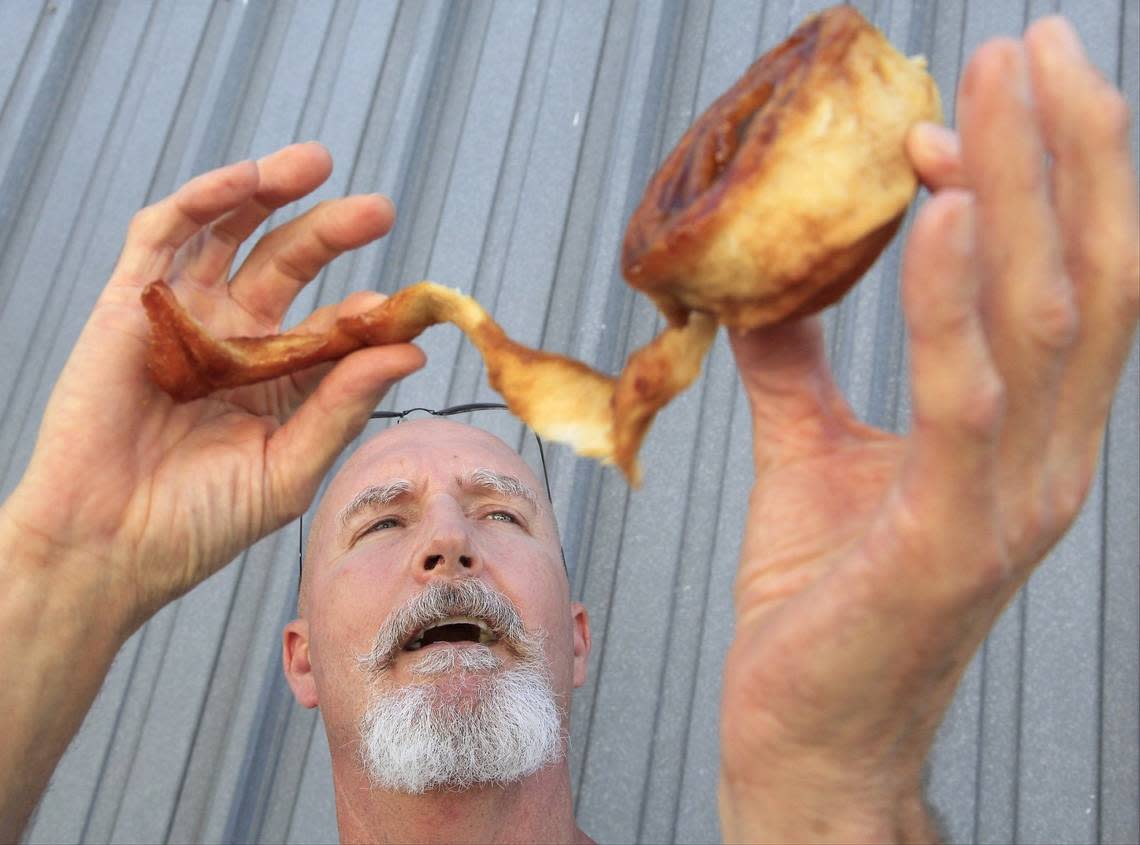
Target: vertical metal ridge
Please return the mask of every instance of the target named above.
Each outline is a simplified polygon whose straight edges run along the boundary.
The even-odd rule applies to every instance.
[[[7,254],[18,231],[25,232],[35,221],[35,209],[45,201],[43,196],[29,196],[28,191],[36,174],[42,172],[41,165],[46,148],[45,142],[52,134],[65,100],[71,100],[71,111],[75,108],[75,98],[70,84],[74,78],[74,70],[84,54],[88,35],[97,12],[97,5],[80,3],[69,12],[59,37],[52,47],[47,69],[39,81],[12,152],[11,165],[3,170],[0,194],[13,199],[0,205],[0,255]],[[0,312],[6,310],[16,278],[6,279],[0,276]],[[30,205],[32,213],[15,217],[16,210],[23,210]],[[81,86],[87,81],[81,78],[77,83]]]
[[[695,542],[698,549],[707,547],[710,551],[699,567],[689,563],[688,569],[703,572],[703,577],[695,579],[703,588],[690,599],[695,608],[695,625],[678,627],[676,623],[686,560],[697,561],[696,553],[687,556],[693,532],[688,529],[695,503],[690,499],[685,510],[685,529],[678,547],[678,558],[671,590],[670,614],[666,627],[668,638],[666,654],[662,662],[658,686],[659,703],[669,695],[669,669],[679,663],[675,658],[678,641],[694,640],[684,663],[691,657],[693,667],[687,674],[687,682],[676,680],[677,696],[683,695],[689,717],[681,720],[678,742],[680,756],[675,770],[658,779],[653,776],[654,764],[658,757],[661,703],[654,715],[653,743],[650,750],[637,829],[639,841],[675,841],[680,807],[680,787],[686,767],[699,666],[699,638],[691,638],[691,630],[703,631],[712,571],[711,543],[706,543],[703,531]],[[700,469],[713,447],[704,444],[726,442],[704,435],[712,429],[724,428],[725,441],[730,434],[732,419],[716,401],[716,393],[724,392],[727,368],[719,359],[731,354],[722,338],[710,351],[701,382],[701,403],[699,427],[702,433],[702,441],[692,454],[688,477],[701,484]],[[651,793],[657,779],[665,782],[657,787],[670,791],[671,812],[666,830],[646,831],[646,825]],[[711,460],[720,462],[705,483],[713,488],[710,513],[720,513],[725,491],[724,482],[730,451],[721,447],[718,458],[714,453]],[[709,415],[722,418],[721,427],[706,419]],[[698,499],[697,507],[706,503]],[[726,377],[735,382],[734,375]]]
[[[28,457],[51,386],[110,269],[131,213],[200,170],[302,139],[323,140],[336,158],[336,172],[313,196],[274,213],[267,229],[319,201],[348,192],[390,192],[400,208],[398,225],[385,240],[335,262],[298,296],[294,317],[365,286],[389,293],[425,274],[472,292],[522,338],[612,372],[661,324],[657,312],[619,279],[621,230],[661,158],[722,84],[828,0],[758,5],[741,0],[551,3],[512,6],[358,2],[96,4],[62,0],[8,5],[0,48],[0,345],[8,366],[0,373],[0,488],[10,491]],[[721,337],[705,363],[705,378],[659,417],[644,452],[650,472],[672,461],[677,489],[629,490],[615,473],[556,449],[551,475],[576,597],[593,612],[596,636],[588,683],[574,696],[569,761],[580,823],[600,839],[711,841],[719,836],[715,802],[719,684],[731,632],[731,586],[748,482],[749,412]],[[25,841],[312,841],[336,835],[328,747],[318,717],[294,703],[280,669],[279,629],[292,615],[296,565],[292,526],[151,620],[124,648],[25,836]],[[961,684],[934,749],[931,794],[954,839],[1130,842],[1140,833],[1137,697],[1140,467],[1135,344],[1105,437],[1099,476],[1079,523],[999,620]],[[854,4],[909,52],[926,52],[952,126],[957,82],[974,47],[1058,9],[1075,20],[1097,65],[1140,110],[1140,6],[1079,0],[857,0]],[[854,293],[824,317],[836,373],[862,418],[896,432],[905,430],[910,408],[905,332],[896,284],[913,207],[897,239]],[[452,329],[428,335],[429,366],[386,396],[385,405],[485,398],[483,363]],[[494,430],[517,442],[523,430],[508,418]]]
[[[573,228],[573,213],[578,203],[582,201],[582,162],[587,152],[590,139],[590,130],[599,119],[598,115],[592,120],[587,119],[597,101],[598,89],[614,19],[615,4],[611,3],[607,9],[606,20],[603,26],[597,69],[593,75],[584,113],[580,119],[586,121],[576,153],[570,194],[566,206],[554,258],[554,275],[549,289],[538,338],[538,346],[547,349],[554,348],[549,342],[551,310],[559,289],[558,281],[565,278],[563,271],[568,261],[566,254],[568,232]],[[615,87],[618,91],[625,90],[631,47],[629,42],[635,29],[631,24],[628,38],[620,51],[618,79],[621,83]],[[616,104],[603,117],[608,119],[607,127],[612,130],[618,119]],[[596,212],[600,201],[600,193],[593,193],[591,205]],[[588,263],[591,249],[587,248],[582,263]],[[612,149],[613,138],[606,148]],[[576,302],[580,301],[580,295],[574,297]],[[622,100],[620,94],[614,102]],[[580,293],[581,288],[576,285],[576,290]]]
[[[599,692],[602,684],[607,649],[610,642],[614,618],[612,601],[608,601],[605,607],[604,622],[600,637],[592,636],[592,651],[597,649],[598,657],[592,661],[588,691],[590,702],[585,728],[579,732],[583,748],[581,758],[578,792],[574,797],[576,815],[581,812],[582,797],[585,791],[585,782],[588,777],[592,746],[591,742]],[[617,584],[618,568],[616,560],[620,560],[625,539],[624,530],[616,543],[615,563],[609,575],[609,587],[607,594],[612,598]],[[621,523],[624,524],[629,508],[629,497],[628,493],[623,497]],[[607,479],[603,479],[603,487]],[[592,631],[595,625],[591,624]]]
[[[490,255],[503,202],[512,205],[517,204],[517,196],[508,181],[508,173],[511,168],[511,152],[519,142],[516,130],[526,94],[527,69],[537,60],[535,54],[536,35],[542,24],[542,6],[531,15],[527,43],[519,70],[514,76],[512,89],[504,94],[510,97],[509,128],[503,135],[504,141],[499,156],[491,157],[495,162],[494,188],[486,204],[486,213],[475,248],[474,269],[464,281],[469,282],[470,295],[482,301],[490,285],[497,289],[501,267],[489,271]],[[446,377],[443,392],[447,404],[477,401],[478,385],[474,378],[462,378],[460,372],[465,363],[469,369],[473,363],[464,358],[463,340],[454,336],[446,354],[453,354],[452,366]],[[487,21],[471,85],[475,86],[480,80],[480,76],[495,59],[487,50],[493,14]],[[452,163],[453,169],[461,153],[464,139],[460,136]],[[467,104],[463,118],[464,126],[468,126],[472,105]],[[454,169],[449,174],[448,185],[449,190],[457,174]],[[441,227],[448,210],[444,207],[440,220]],[[442,283],[451,284],[445,278]]]

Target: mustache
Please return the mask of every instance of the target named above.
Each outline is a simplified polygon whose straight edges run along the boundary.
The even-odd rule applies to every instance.
[[[465,579],[458,581],[435,581],[391,614],[378,630],[371,651],[359,658],[360,665],[367,670],[381,673],[388,668],[416,632],[444,618],[451,616],[466,616],[483,620],[498,641],[503,643],[514,656],[521,659],[534,659],[540,651],[540,639],[528,634],[516,607],[508,598],[477,579]]]

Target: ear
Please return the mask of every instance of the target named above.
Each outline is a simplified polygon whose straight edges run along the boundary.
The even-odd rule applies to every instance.
[[[575,688],[581,687],[585,682],[587,677],[588,661],[591,645],[591,639],[588,614],[584,605],[578,602],[571,602],[571,611],[573,627],[574,660],[573,669],[573,683]]]
[[[309,657],[309,630],[308,621],[303,619],[294,619],[285,626],[283,634],[283,667],[285,676],[298,703],[307,708],[313,708],[319,705],[315,681]]]

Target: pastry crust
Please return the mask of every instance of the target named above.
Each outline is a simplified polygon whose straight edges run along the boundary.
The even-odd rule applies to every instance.
[[[782,44],[762,57],[694,123],[655,175],[629,225],[623,247],[622,270],[629,283],[649,295],[673,325],[681,325],[690,309],[710,313],[730,328],[747,329],[814,312],[836,301],[870,266],[894,234],[918,184],[904,150],[906,133],[918,121],[941,121],[939,94],[921,59],[906,59],[851,6],[838,6],[808,19]]]
[[[632,356],[619,377],[608,376],[570,358],[526,347],[510,339],[475,300],[455,290],[428,281],[406,287],[366,313],[340,318],[326,334],[290,333],[254,338],[217,339],[183,308],[168,285],[158,280],[145,287],[142,298],[151,326],[148,366],[153,381],[177,402],[191,401],[225,390],[293,373],[323,362],[337,360],[362,347],[409,342],[428,327],[447,321],[457,326],[481,353],[491,386],[503,396],[510,410],[543,437],[570,445],[577,453],[616,465],[635,487],[641,481],[637,453],[657,411],[694,381],[718,328],[712,317],[697,314],[683,326],[669,328]]]
[[[623,249],[623,270],[630,284],[651,296],[671,325],[631,357],[619,377],[609,377],[577,361],[514,343],[471,297],[427,281],[411,285],[365,314],[342,318],[325,334],[288,333],[267,337],[216,339],[187,312],[162,280],[150,284],[141,296],[152,326],[148,365],[154,381],[178,402],[284,375],[344,356],[363,346],[407,342],[431,325],[446,321],[457,325],[482,354],[490,383],[516,414],[542,436],[571,445],[578,453],[617,465],[635,486],[640,476],[636,453],[657,411],[695,379],[720,323],[746,329],[819,310],[841,296],[874,261],[896,230],[917,185],[903,148],[906,133],[916,121],[939,119],[938,94],[920,60],[905,59],[851,7],[838,7],[811,18],[784,43],[762,58],[695,123],[655,176],[629,225]]]

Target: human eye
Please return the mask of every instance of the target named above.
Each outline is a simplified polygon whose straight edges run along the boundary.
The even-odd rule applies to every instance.
[[[527,531],[528,525],[527,521],[523,516],[513,509],[504,508],[500,506],[490,506],[479,514],[478,518],[483,521],[489,521],[511,525],[515,525]]]
[[[366,534],[385,530],[400,526],[400,521],[397,517],[389,516],[377,520],[367,525],[361,533]]]

